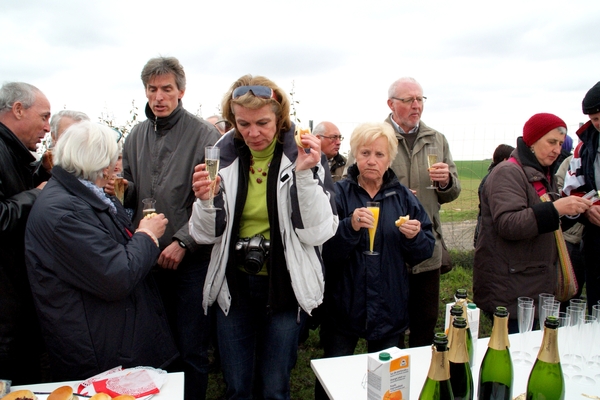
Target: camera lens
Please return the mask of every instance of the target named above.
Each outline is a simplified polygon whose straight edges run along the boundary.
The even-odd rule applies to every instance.
[[[257,274],[261,269],[264,263],[264,256],[262,251],[250,250],[246,255],[244,266],[245,270],[249,273],[253,274]]]

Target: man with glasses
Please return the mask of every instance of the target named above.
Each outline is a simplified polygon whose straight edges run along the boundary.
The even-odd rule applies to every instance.
[[[159,267],[154,272],[165,305],[167,316],[175,333],[185,375],[185,399],[205,399],[209,367],[208,359],[209,331],[209,319],[201,309],[203,286],[210,257],[211,246],[198,245],[189,234],[188,223],[195,197],[191,185],[194,168],[197,164],[204,163],[204,148],[215,143],[221,137],[215,127],[184,109],[181,100],[185,93],[186,77],[182,66],[175,57],[158,57],[149,60],[143,69],[141,76],[148,102],[145,109],[147,119],[134,127],[125,142],[123,152],[123,174],[128,183],[125,195],[125,206],[135,210],[133,221],[135,227],[143,217],[142,200],[153,197],[156,201],[156,212],[165,214],[169,221],[165,233],[159,240],[161,252],[157,263]]]
[[[344,139],[339,130],[333,123],[325,121],[318,124],[313,130],[313,134],[321,139],[321,151],[326,155],[329,165],[332,178],[333,178],[334,183],[342,178],[347,159],[339,153],[342,140]]]
[[[442,261],[443,236],[439,212],[440,205],[455,200],[459,195],[461,190],[456,168],[445,136],[422,122],[421,117],[426,99],[420,84],[413,78],[405,77],[397,80],[389,87],[387,104],[392,112],[385,121],[394,127],[398,141],[398,154],[391,166],[401,183],[413,191],[423,205],[433,223],[433,231],[436,241],[433,257],[410,267],[409,317],[410,321],[409,347],[431,345],[438,316],[439,301],[440,268]],[[438,162],[428,166],[428,150],[435,147]],[[400,346],[404,347],[404,342],[401,338]],[[427,188],[435,185],[434,189]]]

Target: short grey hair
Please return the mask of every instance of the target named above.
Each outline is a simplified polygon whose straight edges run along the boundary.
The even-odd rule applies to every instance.
[[[181,64],[177,58],[173,57],[164,57],[151,58],[145,65],[141,74],[141,77],[145,90],[149,82],[153,77],[173,73],[177,87],[180,91],[184,91],[186,87],[186,78],[183,66]]]
[[[326,127],[324,123],[322,122],[321,122],[313,129],[312,133],[314,136],[318,136],[324,134],[326,131]]]
[[[6,82],[0,89],[0,114],[10,111],[15,103],[20,102],[23,106],[26,109],[30,108],[35,102],[37,94],[42,92],[37,88],[30,84],[22,82]]]
[[[403,83],[408,82],[416,84],[420,87],[422,92],[422,87],[419,82],[415,79],[411,77],[403,77],[396,80],[396,81],[391,84],[388,90],[388,99],[392,99],[391,98],[396,96],[396,88],[399,84]]]
[[[73,110],[62,110],[57,113],[53,115],[50,121],[51,135],[53,140],[56,141],[57,139],[57,134],[60,121],[64,116],[70,118],[76,122],[89,121],[90,119],[88,115],[82,112]]]
[[[54,149],[53,156],[55,164],[61,167],[76,177],[82,179],[94,182],[103,176],[103,169],[113,166],[113,169],[117,161],[119,153],[119,147],[115,139],[115,133],[110,127],[89,121],[84,121],[71,125],[64,133]]]

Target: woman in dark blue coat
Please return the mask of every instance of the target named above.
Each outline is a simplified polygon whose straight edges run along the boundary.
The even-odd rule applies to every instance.
[[[323,250],[326,270],[325,283],[324,319],[321,329],[325,358],[353,354],[359,338],[367,338],[369,353],[397,345],[400,335],[408,326],[408,273],[406,264],[416,264],[432,256],[435,241],[431,232],[432,224],[425,211],[415,195],[398,181],[390,166],[397,153],[397,140],[390,125],[385,123],[362,124],[353,131],[350,144],[356,163],[349,167],[347,179],[336,182],[336,203],[340,222],[336,235],[326,243]],[[380,255],[367,255],[363,252],[369,249],[369,236],[368,229],[374,222],[373,214],[364,206],[371,201],[380,202],[380,212],[375,236],[374,249]],[[409,221],[397,227],[395,221],[406,214],[410,217]]]
[[[53,380],[69,380],[84,379],[117,366],[130,367],[141,366],[165,367],[178,355],[165,316],[160,297],[149,273],[159,254],[158,239],[164,233],[167,222],[162,213],[141,221],[137,230],[132,227],[123,207],[114,197],[107,197],[102,189],[112,174],[119,152],[114,133],[110,128],[89,122],[81,122],[70,127],[61,138],[54,151],[55,166],[52,177],[34,204],[26,228],[25,240],[27,271],[43,334],[51,360]]]

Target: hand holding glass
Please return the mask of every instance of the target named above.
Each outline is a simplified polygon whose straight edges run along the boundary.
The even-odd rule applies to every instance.
[[[209,178],[211,182],[209,188],[209,202],[208,206],[203,208],[218,210],[219,208],[214,207],[214,194],[216,182],[216,178],[218,173],[220,158],[220,148],[213,146],[207,146],[205,149],[205,161],[206,169],[209,174]]]
[[[429,146],[428,148],[427,146],[427,151],[428,171],[429,171],[436,168],[432,168],[432,164],[433,165],[438,162],[438,155],[437,148],[433,146]],[[430,189],[437,189],[438,185],[438,181],[431,180],[431,185],[425,188]]]
[[[146,198],[142,200],[143,206],[143,216],[145,217],[151,214],[156,213],[156,207],[155,209],[156,200],[152,198]]]
[[[374,222],[372,227],[368,228],[370,244],[370,251],[364,251],[364,254],[369,255],[378,255],[379,253],[373,251],[374,243],[375,236],[378,223],[379,213],[379,202],[367,202],[367,209],[372,212],[374,218]]]

